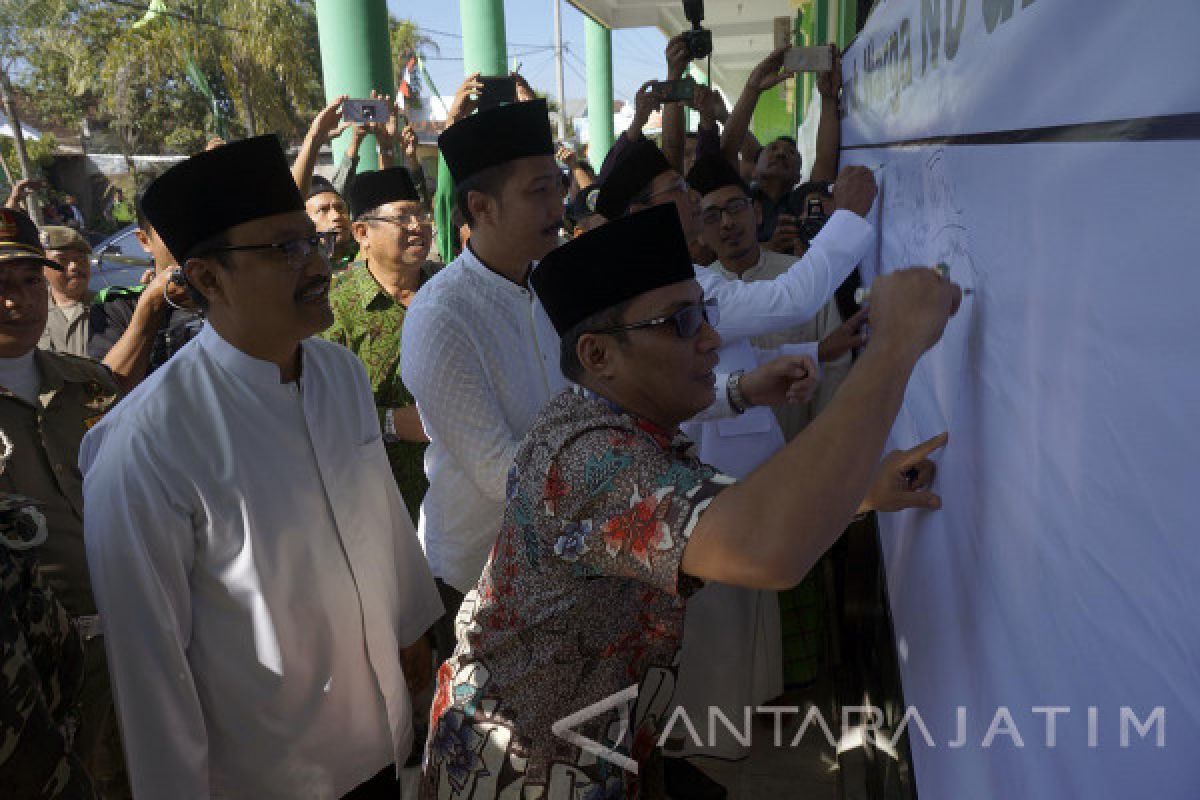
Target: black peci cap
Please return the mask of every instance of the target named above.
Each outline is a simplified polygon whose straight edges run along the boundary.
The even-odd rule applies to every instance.
[[[597,199],[596,210],[609,220],[614,220],[626,214],[633,199],[644,192],[658,175],[673,169],[661,150],[652,142],[643,138],[625,147],[618,155],[606,163],[598,179],[601,186]]]
[[[555,328],[561,335],[589,316],[654,289],[695,278],[695,273],[686,239],[674,204],[663,204],[610,222],[559,247],[547,255],[532,272],[531,282]]]
[[[350,185],[347,192],[351,214],[354,219],[387,203],[403,201],[419,202],[420,198],[409,171],[403,167],[394,167],[383,170],[359,174]]]
[[[545,99],[509,104],[473,114],[447,128],[438,138],[438,146],[456,184],[461,182],[486,169],[521,158],[555,154],[553,137]]]
[[[304,210],[304,202],[294,181],[279,139],[272,134],[233,142],[196,155],[169,169],[148,186],[142,198],[143,212],[171,253],[182,263],[196,245],[237,225],[274,215]]]

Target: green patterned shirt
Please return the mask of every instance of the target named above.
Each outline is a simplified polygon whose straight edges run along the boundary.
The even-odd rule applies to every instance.
[[[349,348],[364,362],[370,380],[382,430],[385,410],[413,406],[416,401],[401,381],[400,370],[401,335],[406,309],[392,298],[376,281],[361,261],[335,277],[330,297],[335,322],[320,336]],[[406,505],[415,522],[423,496],[428,486],[423,467],[425,444],[400,441],[386,441],[386,447],[394,475]],[[422,268],[421,283],[433,275],[434,265],[429,261]]]

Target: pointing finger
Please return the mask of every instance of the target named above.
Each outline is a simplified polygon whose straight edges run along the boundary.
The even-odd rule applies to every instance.
[[[921,443],[907,451],[904,461],[905,465],[913,465],[925,459],[934,452],[946,445],[948,441],[948,432],[943,432]]]

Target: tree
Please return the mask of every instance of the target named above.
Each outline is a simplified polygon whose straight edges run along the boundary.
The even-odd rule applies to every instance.
[[[29,45],[35,32],[41,29],[47,13],[52,12],[58,0],[0,0],[0,101],[13,133],[14,153],[23,178],[33,178],[33,165],[26,147],[20,116],[17,109],[11,76],[22,60],[30,51]],[[41,224],[41,211],[31,196],[27,201],[27,209],[35,223]]]

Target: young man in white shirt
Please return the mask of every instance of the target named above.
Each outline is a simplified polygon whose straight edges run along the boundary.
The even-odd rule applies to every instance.
[[[169,170],[149,187],[142,202],[149,220],[182,266],[188,285],[208,318],[203,331],[90,431],[82,449],[89,567],[103,622],[135,796],[153,797],[326,798],[398,795],[394,764],[408,756],[412,737],[411,694],[428,681],[431,663],[424,634],[442,608],[388,466],[367,375],[359,360],[343,347],[312,337],[332,322],[329,299],[331,235],[315,232],[275,136],[237,141],[196,156]]]

